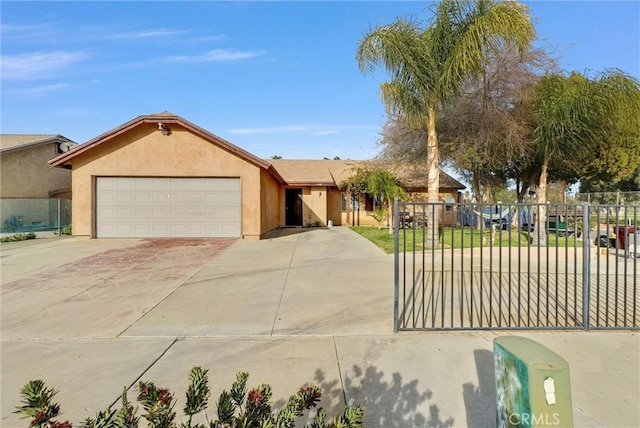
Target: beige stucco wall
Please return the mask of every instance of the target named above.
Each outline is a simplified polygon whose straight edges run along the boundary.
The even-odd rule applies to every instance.
[[[338,226],[343,224],[342,212],[341,207],[341,191],[336,188],[328,188],[327,209],[328,220],[332,221],[334,225]]]
[[[283,191],[277,180],[268,172],[264,170],[261,170],[261,203],[262,207],[261,212],[261,236],[281,225],[279,223],[280,207],[284,206]]]
[[[303,224],[315,225],[317,223],[321,226],[326,226],[327,222],[327,187],[313,187],[307,187],[303,188],[303,196],[302,194],[303,203],[302,207],[303,213]]]
[[[83,154],[78,155],[72,160],[73,172],[72,182],[73,200],[73,235],[94,235],[94,221],[95,177],[104,176],[189,177],[237,177],[241,178],[242,194],[242,234],[245,238],[258,239],[263,232],[261,225],[261,169],[232,153],[226,151],[183,128],[176,125],[172,126],[172,133],[167,136],[161,134],[156,125],[149,124],[139,126],[100,145]]]
[[[371,216],[369,212],[364,211],[365,199],[362,194],[360,197],[360,205],[361,211],[351,212],[351,218],[348,225],[372,226],[377,225],[377,221]],[[440,220],[444,226],[451,226],[457,224],[458,218],[458,213],[454,206],[453,209],[449,211],[440,209]],[[421,192],[411,192],[408,196],[407,201],[412,202],[427,202],[427,194],[425,190]],[[445,202],[445,197],[452,197],[457,203],[458,199],[458,194],[456,189],[442,189],[439,199],[440,202]],[[340,210],[340,217],[343,224],[347,225],[346,216],[346,212]],[[341,208],[340,203],[340,199],[338,199],[338,207]],[[382,224],[386,224],[385,220]]]
[[[56,156],[57,143],[51,143],[2,154],[0,157],[1,161],[0,168],[0,197],[5,198],[50,198],[49,192],[61,189],[71,189],[71,171],[52,167],[47,162]]]

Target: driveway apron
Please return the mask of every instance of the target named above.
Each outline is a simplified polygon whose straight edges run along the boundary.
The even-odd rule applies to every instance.
[[[2,339],[45,339],[95,337],[115,337],[169,295],[217,254],[235,241],[231,240],[167,239],[134,241],[137,245],[121,244],[119,249],[109,249],[61,265],[43,268],[28,276],[2,284]]]
[[[254,335],[327,335],[388,333],[393,330],[392,311],[393,295],[391,258],[363,238],[344,228],[327,228],[308,231],[256,242],[240,241],[212,260],[175,292],[123,333],[124,336],[197,336]]]

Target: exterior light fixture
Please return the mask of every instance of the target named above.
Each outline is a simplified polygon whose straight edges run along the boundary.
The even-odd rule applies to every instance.
[[[161,132],[163,136],[164,135],[167,136],[171,134],[171,130],[170,127],[162,122],[158,122],[158,128]]]

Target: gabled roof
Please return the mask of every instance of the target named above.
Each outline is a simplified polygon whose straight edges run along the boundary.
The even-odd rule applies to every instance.
[[[71,140],[59,134],[0,134],[0,150],[2,153],[6,153],[25,149],[41,145],[55,143],[67,143],[70,145],[76,146],[77,144]]]
[[[271,159],[269,161],[276,169],[284,179],[288,185],[310,186],[336,186],[343,180],[352,174],[353,170],[363,163],[362,161],[340,160],[322,160],[280,159]]]
[[[295,186],[336,186],[353,174],[355,169],[359,167],[366,168],[382,168],[394,174],[406,189],[427,189],[427,176],[425,168],[420,166],[407,165],[390,162],[354,160],[310,160],[288,159],[270,159],[271,163],[285,180],[288,185]],[[467,188],[445,172],[440,170],[440,188],[462,189]]]
[[[427,173],[425,165],[408,164],[392,163],[388,163],[387,169],[397,177],[405,188],[410,189],[427,189],[428,187]],[[439,181],[440,188],[457,189],[464,189],[467,187],[451,176],[441,169],[440,168]]]
[[[103,144],[108,144],[112,139],[129,131],[143,124],[152,124],[157,125],[161,123],[168,126],[173,125],[177,125],[182,127],[201,137],[205,140],[233,154],[254,165],[267,170],[275,176],[281,182],[285,182],[282,178],[269,162],[262,159],[192,123],[179,116],[166,111],[160,113],[139,116],[99,136],[94,138],[66,153],[60,155],[48,162],[55,167],[65,167],[75,157],[95,148]]]

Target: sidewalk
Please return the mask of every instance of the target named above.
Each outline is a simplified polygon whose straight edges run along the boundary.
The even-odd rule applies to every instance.
[[[239,240],[199,266],[169,273],[166,266],[178,265],[173,252],[159,252],[141,265],[149,282],[140,282],[140,272],[119,270],[93,278],[140,290],[127,294],[127,306],[139,301],[149,308],[134,317],[113,317],[123,300],[105,295],[106,303],[89,300],[73,306],[64,299],[49,307],[44,300],[36,300],[52,324],[34,329],[35,316],[10,325],[5,321],[18,316],[6,303],[16,296],[6,294],[43,276],[52,270],[85,263],[80,247],[93,249],[91,254],[111,254],[119,248],[135,250],[142,241],[66,240],[17,250],[2,248],[2,427],[26,427],[29,423],[10,413],[19,403],[19,389],[30,379],[41,378],[61,392],[56,396],[65,418],[76,424],[117,400],[124,386],[136,385],[138,380],[151,380],[174,391],[179,400],[175,410],[181,415],[188,372],[195,364],[208,369],[213,392],[208,414],[213,415],[218,394],[231,385],[237,371],[249,371],[249,387],[271,383],[276,403],[281,403],[305,383],[316,382],[324,391],[323,405],[331,416],[347,402],[366,405],[365,427],[491,427],[495,425],[492,342],[498,335],[513,334],[534,339],[564,357],[570,363],[575,427],[640,427],[640,335],[628,332],[519,332],[393,333],[393,258],[347,228],[313,229],[257,242]],[[66,310],[89,326],[72,337],[56,326],[69,318],[58,313]],[[28,269],[28,258],[37,254],[41,270]],[[91,269],[82,274],[87,282],[92,278]],[[184,248],[184,256],[193,260],[190,250]],[[94,313],[100,319],[88,324]],[[135,399],[136,386],[128,396]],[[143,293],[153,285],[153,294]]]

